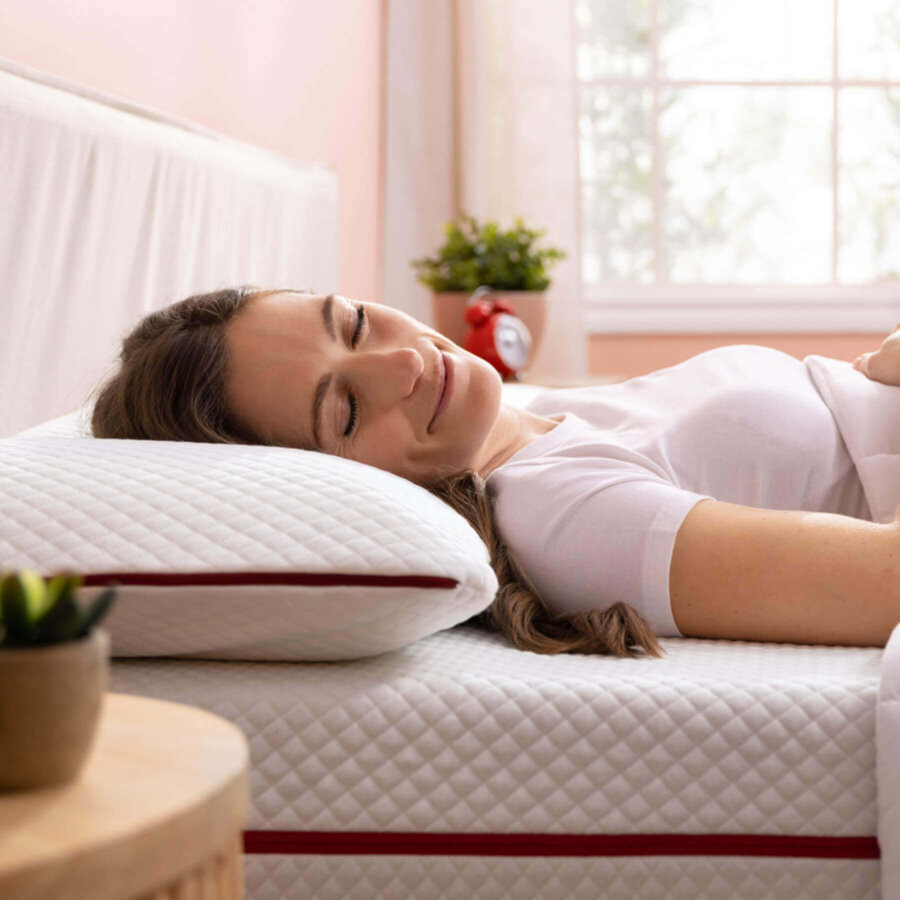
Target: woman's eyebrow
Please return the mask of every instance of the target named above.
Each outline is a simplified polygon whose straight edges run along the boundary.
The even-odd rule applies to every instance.
[[[323,450],[320,438],[320,422],[321,412],[332,377],[332,373],[326,373],[319,381],[314,392],[312,408],[312,432],[314,441],[319,450]],[[330,294],[325,299],[321,307],[322,318],[325,328],[333,343],[337,340],[335,331],[333,313],[333,306],[335,295]]]

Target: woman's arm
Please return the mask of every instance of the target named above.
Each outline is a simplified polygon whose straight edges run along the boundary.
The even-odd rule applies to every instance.
[[[690,637],[882,647],[900,618],[900,523],[875,523],[836,514],[758,509],[712,500],[702,500],[688,513],[677,534],[670,569],[670,595],[674,619],[681,633]]]
[[[889,385],[900,386],[900,322],[894,330],[883,342],[879,350],[863,354],[854,361],[853,366],[873,380]]]

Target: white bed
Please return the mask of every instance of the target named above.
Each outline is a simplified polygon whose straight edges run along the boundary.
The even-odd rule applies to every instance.
[[[250,740],[252,809],[245,836],[247,889],[252,900],[299,898],[547,898],[785,898],[879,898],[875,753],[875,709],[881,650],[666,639],[664,660],[626,660],[568,655],[549,657],[514,650],[501,638],[462,625],[381,657],[342,663],[251,663],[173,660],[120,660],[113,665],[112,688],[206,708],[236,723]]]
[[[182,702],[212,710],[239,725],[251,747],[251,813],[245,836],[247,900],[311,898],[705,898],[879,898],[900,896],[897,763],[890,749],[900,737],[900,639],[896,631],[888,650],[665,639],[662,661],[538,655],[515,650],[503,640],[463,624],[380,656],[349,662],[312,663],[170,659],[115,659],[110,689]],[[243,281],[324,288],[336,284],[338,187],[332,172],[279,159],[181,122],[0,62],[0,176],[12,196],[0,209],[0,262],[9,300],[2,306],[0,381],[7,386],[0,418],[0,438],[76,408],[116,353],[116,337],[138,314],[200,289]],[[508,384],[505,399],[524,404],[537,389]],[[178,241],[160,229],[164,211],[181,223]],[[236,228],[215,232],[222,218]]]

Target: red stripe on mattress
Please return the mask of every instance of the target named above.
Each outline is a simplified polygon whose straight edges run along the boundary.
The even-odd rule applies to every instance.
[[[244,831],[244,852],[259,854],[433,855],[563,857],[685,855],[849,859],[878,859],[881,855],[876,837],[831,837],[729,834],[647,834],[625,835],[533,834],[459,834],[363,832]]]
[[[255,572],[206,572],[202,573],[105,573],[85,575],[83,582],[84,587],[103,586],[113,581],[123,585],[164,586],[225,586],[248,585],[284,585],[329,586],[354,585],[380,587],[405,587],[447,589],[455,589],[459,582],[455,579],[435,576],[369,575],[342,573],[305,573],[289,572],[277,573]]]

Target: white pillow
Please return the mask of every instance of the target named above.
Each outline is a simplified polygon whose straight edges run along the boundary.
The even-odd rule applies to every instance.
[[[110,633],[113,656],[167,656],[254,660],[339,660],[379,654],[462,622],[491,605],[498,586],[485,544],[464,518],[422,487],[374,467],[321,453],[275,447],[91,438],[86,407],[0,441],[0,570],[35,568],[44,575],[67,570],[87,576],[78,596],[85,602],[97,595],[110,578],[119,581],[118,600],[102,624]]]

